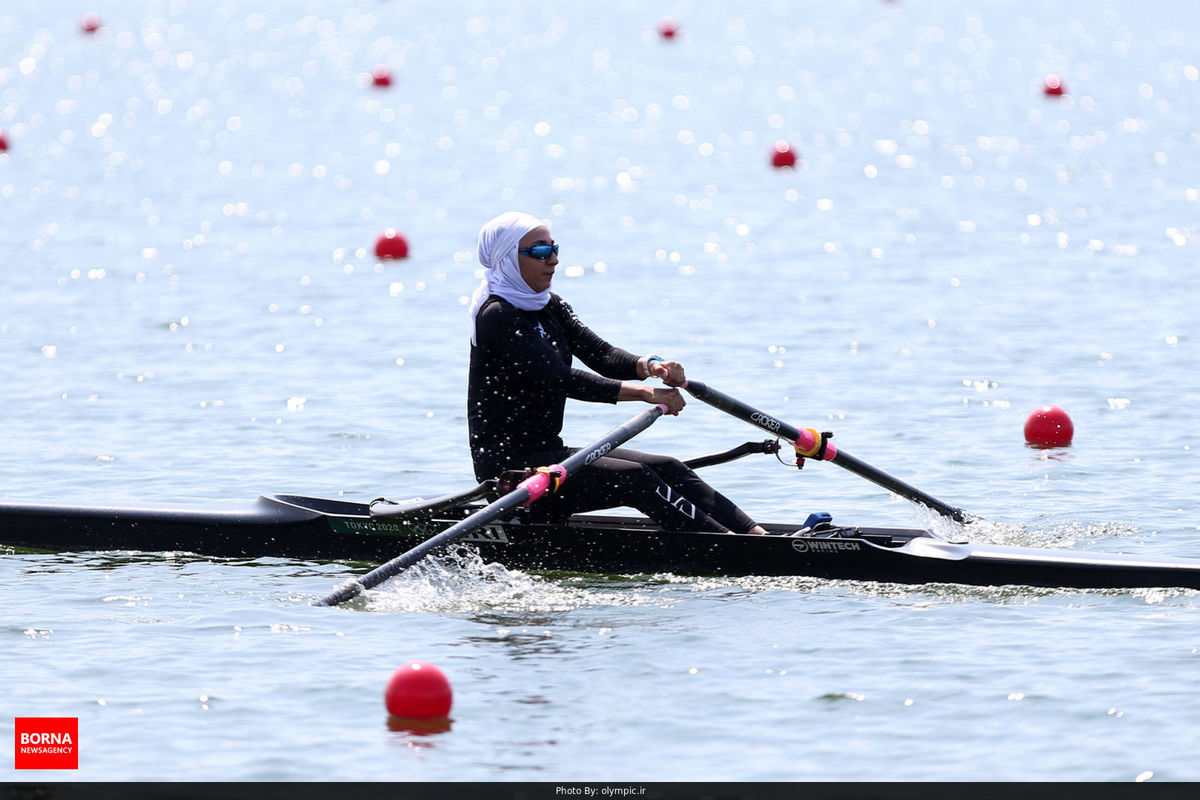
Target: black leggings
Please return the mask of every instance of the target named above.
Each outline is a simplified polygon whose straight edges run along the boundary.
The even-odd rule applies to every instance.
[[[747,533],[757,524],[738,507],[704,481],[690,468],[675,458],[618,448],[569,476],[558,492],[549,494],[531,506],[533,517],[544,519],[564,519],[572,514],[621,506],[635,507],[665,529],[684,530]],[[531,452],[523,462],[547,466],[558,463],[578,448]]]

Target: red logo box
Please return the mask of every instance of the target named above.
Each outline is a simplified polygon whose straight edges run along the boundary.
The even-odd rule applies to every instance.
[[[78,769],[78,718],[15,718],[15,769]]]

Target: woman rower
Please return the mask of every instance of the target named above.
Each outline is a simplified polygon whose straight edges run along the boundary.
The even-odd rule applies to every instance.
[[[479,234],[478,255],[485,272],[469,306],[472,319],[468,405],[470,447],[477,479],[495,478],[506,470],[556,464],[572,452],[560,438],[566,398],[594,402],[640,401],[663,405],[676,416],[686,404],[677,388],[687,382],[682,364],[651,355],[638,357],[605,341],[585,326],[561,297],[550,292],[559,250],[546,225],[529,214],[508,211],[485,224]],[[532,507],[536,517],[562,519],[575,513],[619,506],[633,506],[666,529],[764,534],[765,530],[678,459],[617,448],[570,477],[561,489]],[[653,388],[638,381],[654,376],[670,388]],[[575,356],[595,372],[571,367]]]

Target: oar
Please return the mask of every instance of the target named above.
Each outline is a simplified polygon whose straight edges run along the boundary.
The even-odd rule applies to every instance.
[[[745,403],[695,380],[690,380],[683,387],[694,397],[796,445],[799,453],[811,453],[844,468],[914,502],[924,505],[951,519],[965,523],[970,521],[969,515],[963,510],[943,502],[837,448],[813,429],[800,430]],[[818,456],[822,443],[826,449]]]
[[[664,405],[660,404],[642,412],[585,447],[581,448],[558,464],[540,468],[536,474],[523,481],[513,490],[461,521],[403,554],[342,587],[314,604],[324,606],[338,605],[380,584],[421,560],[431,552],[448,544],[459,537],[486,525],[502,515],[522,505],[533,503],[548,492],[554,490],[574,472],[590,464],[624,442],[643,431],[669,409]]]

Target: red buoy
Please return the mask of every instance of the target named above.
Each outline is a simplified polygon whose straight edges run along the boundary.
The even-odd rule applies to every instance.
[[[384,64],[379,64],[372,69],[371,74],[372,84],[377,87],[386,87],[391,85],[392,76],[390,68]]]
[[[3,131],[0,129],[0,152],[7,152],[9,146],[8,141]]]
[[[449,681],[439,668],[427,662],[414,661],[402,665],[389,679],[385,692],[385,704],[390,716],[411,719],[428,719],[448,717],[452,706],[452,691]]]
[[[1069,445],[1073,437],[1073,424],[1068,414],[1061,408],[1050,405],[1045,405],[1038,408],[1029,415],[1025,423],[1024,434],[1027,443],[1038,447],[1056,447]]]
[[[94,12],[89,12],[82,17],[81,28],[84,33],[93,34],[97,32],[102,25],[100,16]]]
[[[658,27],[658,31],[661,38],[669,40],[675,38],[679,31],[679,27],[677,22],[674,18],[668,17],[660,20]]]
[[[776,142],[772,154],[772,165],[776,168],[794,168],[797,160],[796,152],[787,141],[781,140]]]
[[[408,255],[408,243],[404,236],[394,228],[387,228],[376,241],[375,250],[376,257],[382,260],[405,259]]]
[[[1045,76],[1043,88],[1044,94],[1048,96],[1062,96],[1065,92],[1065,87],[1060,77],[1056,74],[1051,73]]]

